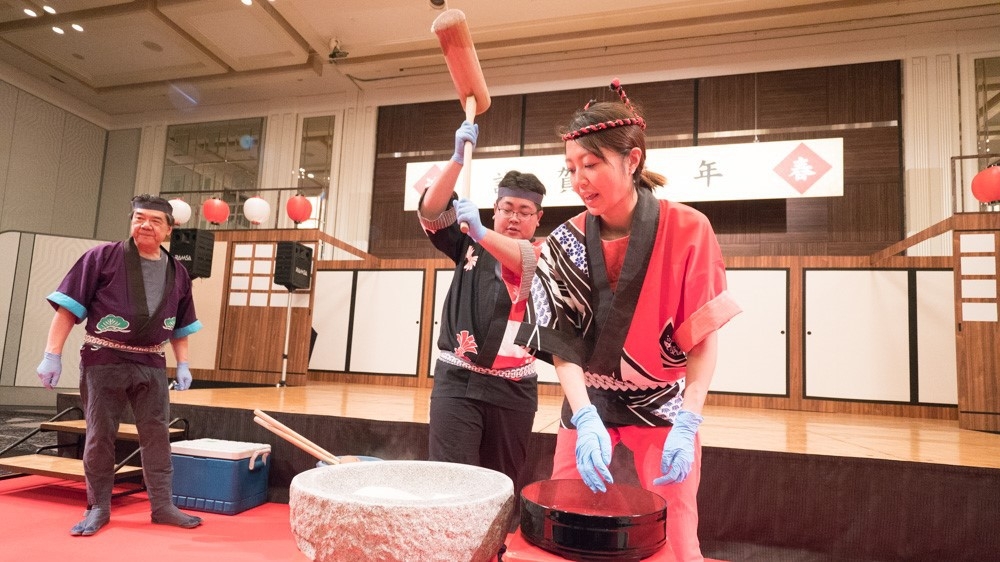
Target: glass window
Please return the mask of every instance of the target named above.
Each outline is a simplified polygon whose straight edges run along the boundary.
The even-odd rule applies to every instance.
[[[1000,112],[1000,57],[975,59],[975,84],[977,135],[977,154],[998,154],[998,156],[980,162],[980,169],[1000,158]]]
[[[979,154],[997,154],[1000,150],[1000,57],[984,59],[976,59],[976,146]]]
[[[197,209],[203,200],[217,195],[230,204],[232,211],[226,228],[247,228],[250,224],[239,210],[246,199],[254,195],[260,184],[261,164],[260,150],[263,139],[264,117],[201,123],[173,125],[168,127],[160,196],[167,198],[179,197],[185,199],[194,209],[192,221],[184,227],[199,228],[207,226]]]
[[[975,159],[977,172],[991,165],[1000,165],[1000,57],[974,59],[976,135],[976,152],[979,157]],[[979,211],[1000,211],[1000,204],[993,202],[979,202]]]
[[[326,203],[331,181],[335,119],[334,115],[303,118],[298,170],[296,183],[297,191],[309,199],[312,204],[312,214],[310,219],[299,224],[297,228],[306,228],[310,229],[321,228],[321,217],[325,217]]]

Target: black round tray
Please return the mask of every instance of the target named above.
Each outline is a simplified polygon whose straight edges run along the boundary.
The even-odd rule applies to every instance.
[[[624,562],[638,561],[655,553],[666,544],[666,503],[662,496],[635,486],[609,484],[605,493],[594,493],[580,480],[543,480],[525,486],[521,492],[520,530],[525,540],[540,548],[571,560],[583,562],[614,560]]]

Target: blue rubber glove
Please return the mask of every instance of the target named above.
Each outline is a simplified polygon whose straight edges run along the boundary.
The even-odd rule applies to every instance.
[[[42,360],[36,370],[37,374],[45,388],[52,389],[57,385],[61,375],[61,355],[53,353],[45,352]]]
[[[190,388],[192,381],[192,376],[187,362],[181,362],[177,364],[175,379],[175,390],[182,391]]]
[[[661,469],[663,476],[654,480],[654,485],[662,485],[682,482],[690,472],[695,457],[694,442],[697,429],[703,420],[702,416],[686,410],[680,410],[674,420],[672,428],[665,441],[661,462]]]
[[[482,223],[478,206],[473,202],[467,199],[459,199],[454,202],[454,207],[456,210],[456,218],[459,223],[466,223],[468,226],[468,234],[474,241],[478,243],[485,237],[487,230]]]
[[[612,456],[612,448],[610,436],[598,414],[595,406],[589,404],[576,412],[570,420],[577,429],[576,454],[577,468],[585,484],[593,491],[606,492],[605,482],[614,483],[609,468]]]
[[[467,121],[463,121],[462,125],[456,130],[455,137],[455,151],[451,159],[460,165],[464,165],[464,149],[466,141],[472,143],[472,148],[475,149],[479,132],[478,124],[473,124]]]

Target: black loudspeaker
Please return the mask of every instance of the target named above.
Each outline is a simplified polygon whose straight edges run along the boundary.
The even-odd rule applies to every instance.
[[[175,229],[171,232],[170,247],[170,253],[186,267],[192,279],[210,277],[214,246],[214,235],[212,231],[196,229]]]
[[[307,246],[293,242],[278,242],[275,259],[274,280],[275,284],[284,286],[290,291],[297,289],[306,289],[310,288],[312,269],[312,249]]]

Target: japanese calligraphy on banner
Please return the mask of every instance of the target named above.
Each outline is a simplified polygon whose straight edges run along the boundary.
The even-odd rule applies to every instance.
[[[647,150],[646,168],[667,176],[667,186],[653,191],[658,198],[681,202],[739,200],[843,196],[843,143],[841,138],[793,141],[761,142]],[[572,190],[563,155],[498,158],[476,157],[472,164],[472,185],[470,198],[482,208],[491,207],[496,200],[497,184],[510,169],[535,174],[547,188],[542,207],[582,205],[580,199]],[[420,195],[438,177],[446,162],[407,163],[404,210],[416,210]]]

